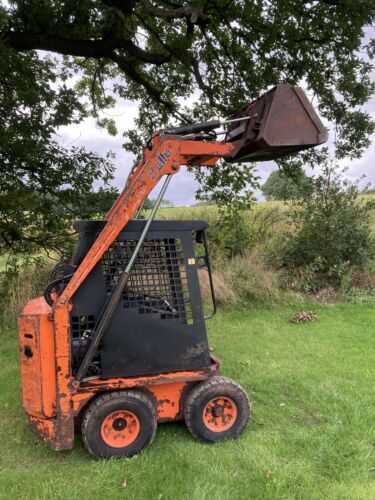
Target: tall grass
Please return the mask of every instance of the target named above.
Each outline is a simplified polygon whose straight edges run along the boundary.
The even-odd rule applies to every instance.
[[[0,324],[14,324],[22,308],[29,299],[42,293],[45,286],[48,282],[48,276],[54,263],[46,258],[39,258],[33,261],[24,261],[10,267],[4,266],[0,273],[0,300],[1,304],[0,315]]]
[[[257,249],[253,249],[229,259],[216,262],[213,274],[213,280],[217,302],[219,305],[230,306],[239,305],[248,302],[264,303],[262,302],[275,303],[283,301],[285,294],[281,289],[279,281],[279,276],[278,272],[266,267],[263,257]],[[201,271],[200,276],[201,289],[204,300],[208,300],[209,296],[209,285],[207,273]]]
[[[277,235],[284,230],[286,205],[280,202],[266,202],[257,204],[234,219],[230,223],[224,222],[219,211],[216,206],[206,206],[167,208],[160,209],[159,218],[188,220],[192,219],[200,219],[208,221],[208,237],[211,259],[213,263],[213,279],[216,297],[218,305],[227,306],[240,305],[250,301],[260,303],[276,303],[291,299],[292,294],[286,292],[282,288],[278,271],[266,263],[265,253]],[[210,296],[209,283],[207,273],[203,270],[200,274],[201,289],[204,300],[208,301]]]

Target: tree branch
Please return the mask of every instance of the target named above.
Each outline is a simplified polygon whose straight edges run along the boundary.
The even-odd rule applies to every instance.
[[[134,9],[134,8],[138,2],[138,0],[125,0],[127,1],[119,0],[102,0],[102,3],[108,6],[109,7],[114,8],[121,12],[125,17],[129,17],[132,13]]]
[[[156,17],[160,17],[166,19],[188,18],[192,23],[196,23],[198,20],[202,20],[207,19],[208,15],[204,14],[202,7],[187,7],[189,6],[174,8],[162,8],[158,6],[153,4],[148,0],[144,0],[142,3],[142,12]]]
[[[161,90],[155,86],[148,80],[147,76],[138,69],[136,67],[133,63],[122,57],[116,54],[112,54],[110,59],[117,64],[119,68],[123,70],[130,79],[139,84],[145,88],[152,99],[157,102],[165,106],[169,111],[173,111],[174,109],[173,105],[169,101],[165,101],[162,97],[162,90]]]
[[[164,54],[153,52],[148,52],[134,44],[130,39],[119,39],[111,38],[92,40],[83,40],[63,38],[58,35],[52,35],[44,33],[21,32],[9,31],[7,32],[0,32],[0,37],[9,47],[19,51],[28,50],[44,50],[61,54],[80,57],[95,58],[99,59],[105,57],[111,58],[115,50],[124,50],[127,54],[129,63],[135,60],[140,62],[158,65],[162,64],[170,60],[170,54]]]

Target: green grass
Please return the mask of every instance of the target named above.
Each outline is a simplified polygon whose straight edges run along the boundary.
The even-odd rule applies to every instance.
[[[223,362],[223,373],[242,383],[253,401],[253,420],[239,440],[210,445],[194,441],[182,424],[160,424],[156,439],[152,446],[140,455],[128,460],[95,461],[87,455],[78,438],[74,451],[53,452],[31,434],[26,425],[19,401],[19,387],[16,334],[13,330],[0,334],[0,443],[0,500],[28,499],[32,500],[47,499],[172,499],[214,500],[237,499],[330,499],[375,499],[375,397],[374,386],[375,370],[374,327],[375,312],[373,307],[362,305],[336,305],[314,308],[320,319],[316,322],[300,325],[289,324],[287,318],[301,306],[222,312],[209,323],[210,342]]]

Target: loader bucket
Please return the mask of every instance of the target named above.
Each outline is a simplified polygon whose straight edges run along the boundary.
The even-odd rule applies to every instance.
[[[325,142],[328,137],[327,131],[301,88],[284,84],[280,84],[235,114],[230,118],[240,118],[250,116],[248,120],[234,122],[229,129],[225,141],[234,143],[235,147],[228,161],[236,162],[243,161],[264,161],[276,159],[283,156],[316,146]]]

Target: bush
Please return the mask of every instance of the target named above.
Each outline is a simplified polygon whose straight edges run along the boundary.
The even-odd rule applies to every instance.
[[[253,249],[263,247],[273,238],[279,227],[284,217],[280,206],[267,206],[263,205],[253,207],[249,210],[240,211],[229,216],[223,216],[222,212],[217,212],[216,220],[209,220],[208,237],[210,252],[213,260],[222,259],[228,259],[247,254]]]
[[[374,254],[374,243],[371,237],[369,222],[369,214],[374,205],[370,202],[359,202],[359,191],[357,185],[341,178],[337,169],[327,164],[323,169],[322,174],[313,180],[313,189],[312,193],[292,202],[292,208],[290,214],[291,230],[287,233],[281,246],[281,256],[280,260],[283,267],[287,269],[288,283],[292,287],[301,289],[306,292],[314,291],[327,286],[339,287],[342,281],[351,268],[365,269]]]
[[[217,220],[214,224],[209,226],[208,233],[210,252],[214,259],[221,258],[232,258],[238,255],[242,255],[252,245],[251,236],[247,222],[246,212],[241,211],[235,214],[225,214],[221,211],[219,211]]]

